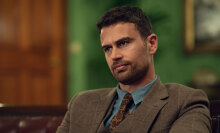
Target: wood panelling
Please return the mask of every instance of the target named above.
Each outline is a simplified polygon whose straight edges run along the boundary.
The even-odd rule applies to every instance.
[[[66,65],[66,50],[66,0],[2,0],[0,2],[0,103],[18,105],[54,105],[65,104],[66,90],[66,73],[65,69]]]

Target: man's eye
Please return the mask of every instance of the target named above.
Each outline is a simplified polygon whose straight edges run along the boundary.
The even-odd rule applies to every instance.
[[[105,49],[104,47],[104,52],[109,52],[111,49],[111,47],[106,47]]]
[[[129,42],[125,41],[121,41],[119,44],[119,46],[122,46],[127,44]]]

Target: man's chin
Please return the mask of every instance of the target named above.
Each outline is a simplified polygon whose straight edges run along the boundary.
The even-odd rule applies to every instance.
[[[119,81],[119,80],[124,79],[126,79],[127,75],[125,71],[120,71],[122,72],[117,72],[116,74],[116,71],[113,75],[115,79]]]
[[[129,77],[125,75],[114,75],[114,78],[119,82],[125,85],[127,85],[131,83],[132,82],[130,82],[132,78]]]
[[[113,75],[116,80],[121,83],[125,85],[133,84],[134,83],[141,80],[144,76],[145,75],[144,72],[140,73],[131,73],[127,71],[123,71],[125,72],[118,73]]]
[[[133,83],[134,81],[130,79],[122,79],[117,81],[124,85],[128,85]]]

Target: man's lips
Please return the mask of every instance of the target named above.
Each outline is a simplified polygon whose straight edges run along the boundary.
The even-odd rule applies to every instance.
[[[116,64],[118,65],[114,65],[112,68],[114,69],[112,70],[121,71],[126,69],[128,64]]]

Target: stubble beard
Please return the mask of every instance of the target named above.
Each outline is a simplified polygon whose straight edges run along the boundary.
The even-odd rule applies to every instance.
[[[131,64],[129,64],[128,69],[124,71],[120,72],[116,72],[113,70],[112,69],[112,73],[115,79],[119,82],[125,85],[128,85],[142,80],[147,73],[148,71],[148,66],[149,68],[148,64],[144,66],[142,66],[138,68],[138,67],[136,64],[135,66]]]

